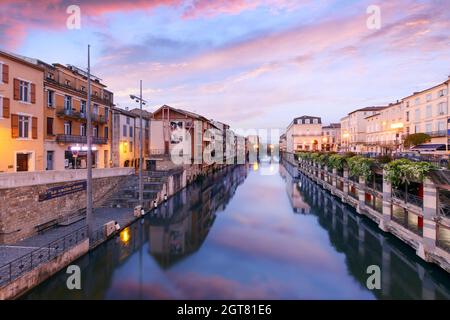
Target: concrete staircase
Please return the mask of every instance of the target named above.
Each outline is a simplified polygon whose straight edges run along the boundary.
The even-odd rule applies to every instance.
[[[112,195],[103,203],[102,207],[117,208],[133,208],[139,204],[139,175],[133,175],[128,177],[122,186],[120,186],[119,190]],[[150,208],[157,195],[162,189],[167,177],[164,172],[158,172],[152,171],[150,172],[145,172],[143,178],[143,190],[144,208]]]

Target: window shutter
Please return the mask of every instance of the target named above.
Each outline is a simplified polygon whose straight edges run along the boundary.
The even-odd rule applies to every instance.
[[[12,114],[11,117],[11,126],[12,138],[17,139],[19,135],[19,127],[18,129],[19,122],[18,115],[16,114]]]
[[[10,99],[4,97],[3,100],[3,117],[6,118],[10,118]]]
[[[37,117],[32,117],[32,139],[36,139],[38,138],[37,127]]]
[[[31,86],[31,103],[34,104],[36,103],[36,88],[35,84],[32,83]]]
[[[14,100],[20,100],[20,94],[19,85],[19,81],[18,79],[14,79]]]
[[[2,66],[2,79],[4,83],[9,83],[9,66],[4,64]]]

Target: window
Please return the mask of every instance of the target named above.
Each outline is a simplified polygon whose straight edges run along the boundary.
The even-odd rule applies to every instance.
[[[81,86],[81,91],[84,92],[85,91],[85,87],[83,86]]]
[[[416,109],[415,112],[415,121],[419,121],[420,119],[420,109]]]
[[[406,114],[406,121],[409,122],[410,120],[409,115],[409,111],[407,111]]]
[[[444,115],[448,112],[447,111],[446,103],[442,102],[438,104],[438,115]]]
[[[105,126],[104,129],[104,136],[107,140],[109,137],[109,131],[107,126]]]
[[[47,135],[51,136],[52,134],[53,136],[53,118],[49,117],[47,117]]]
[[[66,80],[65,82],[67,86],[70,86],[71,84],[70,80]]]
[[[129,128],[129,137],[133,137],[133,128],[131,125]]]
[[[29,117],[27,116],[20,116],[18,117],[19,127],[19,138],[28,138],[29,136]]]
[[[305,124],[310,124],[310,119],[305,119]]]
[[[95,126],[93,128],[93,137],[98,137],[98,128],[99,127]]]
[[[65,110],[72,110],[72,98],[73,97],[66,95],[65,94],[64,103]]]
[[[99,108],[98,104],[94,104],[93,107],[93,113],[94,115],[98,115]]]
[[[80,135],[82,136],[86,136],[86,124],[82,123],[81,125],[80,123]]]
[[[410,133],[410,127],[406,127],[406,134],[409,135]]]
[[[31,100],[31,84],[28,82],[20,80],[19,83],[19,100],[23,102],[30,102]]]
[[[431,105],[427,105],[426,108],[426,116],[427,118],[431,118],[432,116],[432,107]]]
[[[129,144],[130,146],[130,153],[133,152],[133,143],[131,140]]]
[[[437,98],[442,97],[446,95],[446,91],[448,90],[445,89],[441,89],[441,91],[440,89],[437,96],[439,97]]]
[[[54,79],[54,74],[49,72],[48,74],[47,72],[47,78],[50,79]]]
[[[427,133],[431,133],[432,131],[432,125],[431,123],[427,123],[425,127],[425,132]]]
[[[418,124],[416,125],[415,126],[415,132],[413,133],[419,133],[420,131],[420,125]]]
[[[48,107],[53,107],[54,105],[54,91],[50,90],[48,90],[47,93],[47,97]]]
[[[415,105],[419,105],[420,103],[420,98],[416,98],[415,101]]]
[[[107,107],[105,107],[105,121],[108,122],[109,118],[109,108]]]
[[[2,83],[4,81],[3,76],[3,63],[0,62],[0,83]]]
[[[123,125],[123,136],[126,137],[127,135],[127,126],[125,125]]]
[[[431,101],[432,97],[432,94],[427,94],[426,96],[426,100],[427,102]]]
[[[313,119],[313,124],[318,124],[318,119]]]
[[[443,121],[439,121],[438,124],[438,131],[441,132],[445,132],[446,130],[445,126],[445,122]]]
[[[130,123],[130,119],[128,116],[126,119],[126,124],[129,125]]]
[[[81,99],[80,106],[80,112],[82,116],[85,116],[86,114],[86,101],[82,100]]]
[[[64,124],[64,134],[67,135],[71,135],[71,121],[65,121]]]

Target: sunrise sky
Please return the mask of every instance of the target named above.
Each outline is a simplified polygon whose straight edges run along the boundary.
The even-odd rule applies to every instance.
[[[389,103],[444,80],[450,75],[450,1],[419,1],[405,0],[387,1],[253,0],[230,0],[80,1],[53,0],[49,1],[0,0],[0,48],[52,63],[57,62],[86,68],[86,47],[89,42],[92,47],[92,72],[108,85],[120,107],[136,107],[128,98],[129,93],[137,93],[139,78],[144,81],[144,97],[151,101],[149,112],[164,104],[184,108],[230,124],[235,128],[285,128],[294,117],[306,114],[321,116],[324,123],[339,121],[342,116],[356,108]],[[70,30],[66,28],[67,6],[75,4],[81,7],[81,30]],[[378,5],[381,9],[381,30],[369,30],[366,25],[367,15],[366,10],[369,5]]]

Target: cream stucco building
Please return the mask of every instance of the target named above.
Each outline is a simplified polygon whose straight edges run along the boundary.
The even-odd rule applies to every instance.
[[[366,147],[366,151],[375,154],[388,154],[395,152],[402,151],[404,138],[404,107],[402,102],[397,102],[391,104],[387,107],[370,116],[366,117],[367,124]]]
[[[302,116],[297,118],[296,118],[291,122],[287,128],[286,133],[286,150],[291,153],[299,151],[311,151],[322,150],[322,122],[320,117],[306,116]]]
[[[449,79],[435,86],[413,94],[402,99],[404,107],[405,130],[405,134],[422,133],[426,133],[432,138],[430,144],[440,145],[445,147],[445,144],[448,144],[448,126],[449,92],[450,76]]]

